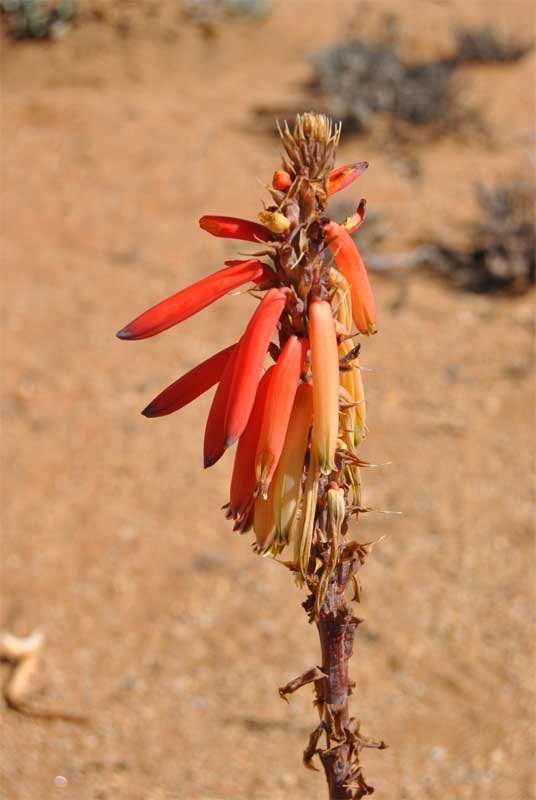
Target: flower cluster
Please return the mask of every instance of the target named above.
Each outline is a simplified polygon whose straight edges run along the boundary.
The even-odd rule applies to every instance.
[[[293,568],[305,578],[315,569],[309,564],[314,530],[329,531],[332,541],[337,531],[344,533],[348,518],[360,510],[360,460],[356,451],[365,433],[365,402],[358,355],[360,346],[354,344],[352,329],[365,336],[375,332],[375,303],[365,268],[351,235],[364,220],[365,202],[361,201],[355,213],[339,225],[325,215],[329,197],[352,183],[369,166],[364,162],[333,168],[340,131],[323,115],[307,114],[298,117],[292,133],[286,125],[280,132],[285,150],[282,168],[275,172],[269,191],[273,202],[259,214],[258,223],[225,216],[203,215],[198,224],[213,236],[256,242],[261,250],[247,259],[226,262],[226,267],[184,289],[140,315],[116,334],[123,340],[151,337],[192,316],[231,290],[251,282],[262,297],[239,341],[210,357],[162,391],[142,412],[147,417],[164,416],[180,409],[217,383],[206,425],[204,441],[204,466],[209,467],[237,442],[227,512],[239,532],[254,530],[256,551],[275,556],[291,541],[294,545]],[[267,356],[273,363],[263,373]]]

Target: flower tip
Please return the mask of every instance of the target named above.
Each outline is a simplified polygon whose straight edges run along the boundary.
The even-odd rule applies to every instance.
[[[233,434],[226,439],[224,445],[225,449],[227,449],[231,447],[238,439],[239,438],[237,434]]]
[[[207,232],[212,233],[218,232],[219,226],[213,221],[209,215],[204,215],[198,220],[199,227]]]
[[[214,465],[220,459],[223,454],[224,450],[220,452],[205,455],[204,460],[204,470]]]
[[[130,326],[127,325],[116,333],[116,337],[122,340],[128,340],[133,338],[132,334],[130,330]]]

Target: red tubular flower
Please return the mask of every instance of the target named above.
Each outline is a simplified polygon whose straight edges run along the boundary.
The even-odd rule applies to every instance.
[[[238,442],[235,458],[230,490],[230,512],[234,519],[241,517],[247,512],[252,500],[257,481],[255,474],[255,459],[260,430],[264,414],[267,393],[272,373],[275,367],[273,366],[268,369],[259,382],[252,410],[246,427]]]
[[[357,328],[362,334],[371,334],[376,332],[376,316],[375,301],[364,264],[358,251],[351,237],[345,229],[333,221],[329,221],[325,226],[326,235],[332,240],[329,245],[334,254],[337,267],[349,284],[352,303],[352,315]]]
[[[332,170],[329,176],[329,194],[331,195],[344,189],[360,176],[368,167],[368,162],[364,161],[346,165]]]
[[[255,471],[257,479],[261,485],[261,494],[266,495],[267,488],[271,481],[281,455],[291,413],[308,346],[308,341],[292,334],[286,342],[273,369],[266,400],[255,460]]]
[[[255,242],[266,242],[271,241],[272,236],[269,230],[261,224],[254,222],[232,217],[212,215],[205,215],[200,218],[199,223],[200,227],[214,236],[222,238],[227,238]]]
[[[328,475],[335,466],[334,461],[338,435],[339,422],[338,418],[339,408],[338,404],[339,390],[339,360],[337,343],[331,307],[328,302],[316,299],[310,304],[309,315],[309,335],[311,346],[311,366],[313,382],[313,418],[312,445],[316,452],[321,473]]]
[[[220,380],[229,359],[237,345],[231,345],[217,353],[192,369],[165,389],[142,411],[143,415],[149,418],[164,416],[172,413],[182,408],[205,392]]]
[[[227,449],[238,439],[246,427],[252,408],[260,375],[269,344],[280,316],[283,310],[289,290],[272,288],[266,293],[252,317],[241,339],[237,352],[235,366],[225,418],[224,431],[224,444]]]
[[[229,266],[204,278],[154,306],[142,314],[117,333],[118,338],[129,340],[136,340],[151,337],[189,318],[230,291],[250,281],[260,284],[271,272],[263,263],[255,258],[241,261],[235,261]]]
[[[235,347],[227,363],[214,396],[206,423],[204,441],[204,467],[206,468],[216,463],[226,450],[224,431],[225,415],[229,399],[235,364],[240,346],[240,341]]]

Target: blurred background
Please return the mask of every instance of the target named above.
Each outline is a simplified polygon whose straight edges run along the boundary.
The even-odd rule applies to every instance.
[[[238,336],[255,303],[249,296],[230,296],[159,338],[123,343],[113,333],[141,311],[249,249],[245,244],[211,238],[197,227],[199,215],[213,213],[255,218],[281,156],[274,122],[314,108],[344,121],[339,163],[368,159],[371,168],[331,206],[340,220],[366,196],[368,217],[357,236],[369,266],[379,308],[380,333],[363,344],[369,430],[363,457],[386,466],[364,473],[366,505],[403,511],[402,516],[362,515],[357,534],[362,542],[384,536],[361,574],[363,593],[353,666],[355,711],[368,735],[388,741],[390,750],[364,752],[365,774],[379,797],[391,800],[524,800],[532,795],[533,530],[530,501],[534,395],[532,369],[533,327],[535,14],[530,1],[414,0],[410,3],[301,0],[58,1],[2,0],[3,334],[3,464],[2,627],[19,637],[41,628],[46,636],[27,694],[29,705],[89,715],[89,725],[34,719],[3,708],[2,792],[6,800],[308,800],[327,796],[323,775],[303,770],[300,755],[316,722],[307,687],[282,703],[276,689],[320,660],[316,637],[300,605],[304,598],[284,568],[252,554],[249,538],[234,535],[219,508],[226,502],[232,455],[204,473],[200,451],[211,393],[173,416],[147,421],[139,412],[165,385]]]

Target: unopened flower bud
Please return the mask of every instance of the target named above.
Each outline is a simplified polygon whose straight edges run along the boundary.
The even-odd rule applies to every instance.
[[[272,183],[273,187],[276,189],[284,191],[290,187],[292,183],[292,179],[289,173],[283,170],[279,170],[274,172]]]

